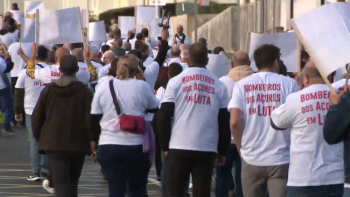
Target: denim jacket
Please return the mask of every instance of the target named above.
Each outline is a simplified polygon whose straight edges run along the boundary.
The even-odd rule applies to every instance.
[[[342,97],[338,105],[331,105],[328,111],[323,131],[325,141],[329,144],[335,144],[343,142],[344,146],[344,153],[343,157],[344,163],[345,183],[350,183],[350,140],[349,142],[350,136],[350,91]]]

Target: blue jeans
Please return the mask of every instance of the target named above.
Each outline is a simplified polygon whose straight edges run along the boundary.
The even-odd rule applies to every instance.
[[[161,185],[162,193],[162,197],[166,197],[166,180],[167,176],[165,164],[165,154],[163,150],[161,153],[162,164],[161,175]],[[188,190],[189,186],[189,182],[188,181],[187,187],[185,189],[185,193],[186,193],[184,197],[189,197]]]
[[[335,185],[329,185],[315,186],[295,187],[288,187],[288,192],[287,197],[342,197],[344,189],[343,188],[343,184],[337,184]]]
[[[7,130],[11,130],[11,125],[10,123],[12,118],[14,114],[13,107],[13,103],[11,89],[9,88],[5,88],[0,90],[0,104],[3,106],[1,107],[4,111],[4,129]]]
[[[28,132],[28,136],[30,141],[30,156],[33,174],[37,174],[40,175],[41,171],[42,170],[47,172],[44,173],[48,173],[49,166],[48,157],[47,155],[39,154],[38,149],[38,145],[36,140],[33,135],[31,120],[31,115],[25,114],[26,118],[26,127]]]
[[[350,188],[344,188],[344,193],[343,197],[350,197]]]
[[[100,145],[98,151],[97,158],[104,172],[107,177],[109,188],[109,197],[118,197],[123,196],[126,192],[126,188],[128,184],[128,189],[129,197],[146,197],[146,187],[148,180],[148,176],[151,165],[147,153],[143,153],[142,145],[133,146],[119,145]]]
[[[227,197],[229,196],[230,184],[231,183],[233,174],[234,174],[234,186],[235,196],[238,197],[243,197],[242,187],[241,180],[241,160],[235,144],[231,144],[229,150],[229,151],[226,156],[226,161],[225,165],[220,167],[216,169],[216,182],[215,193],[216,197]],[[233,173],[232,174],[232,169],[235,172]],[[233,164],[236,166],[233,168]]]

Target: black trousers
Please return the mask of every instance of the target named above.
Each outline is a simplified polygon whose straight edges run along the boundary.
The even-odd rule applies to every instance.
[[[56,197],[78,197],[78,184],[81,173],[84,163],[86,154],[81,152],[48,152],[51,171],[52,177],[55,190]]]
[[[195,151],[179,150],[175,150],[171,149],[166,157],[166,166],[165,164],[167,175],[166,186],[166,197],[183,197],[185,193],[186,184],[188,184],[188,178],[192,173],[193,193],[193,197],[210,197],[211,189],[211,183],[213,171],[214,163],[215,163],[216,153],[203,152]]]

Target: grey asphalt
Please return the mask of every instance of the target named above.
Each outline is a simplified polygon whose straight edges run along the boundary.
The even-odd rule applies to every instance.
[[[0,197],[31,196],[31,197],[48,196],[55,196],[46,192],[42,187],[42,182],[31,182],[26,179],[32,172],[30,163],[29,150],[29,145],[27,142],[27,132],[26,128],[13,127],[17,135],[13,136],[8,136],[4,134],[0,133]],[[79,196],[90,197],[102,197],[108,196],[108,184],[102,180],[99,174],[99,165],[93,162],[91,158],[87,157],[85,163],[79,184]],[[149,174],[148,193],[148,197],[156,197],[160,196],[160,186],[155,181],[156,176],[154,166]],[[3,124],[0,124],[0,128],[2,128]]]

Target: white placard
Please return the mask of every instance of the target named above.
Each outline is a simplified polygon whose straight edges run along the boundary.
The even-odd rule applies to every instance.
[[[216,75],[219,78],[226,76],[231,68],[230,62],[226,58],[224,53],[220,53],[219,55],[215,54],[208,54],[208,56],[209,60],[207,65],[206,68]]]
[[[119,16],[118,21],[119,27],[121,31],[121,34],[122,38],[128,38],[128,32],[129,30],[133,30],[133,29],[135,26],[135,17],[129,16]]]
[[[166,4],[166,0],[149,0],[149,5],[152,6],[165,6]]]
[[[83,28],[87,28],[89,25],[89,14],[87,10],[85,9],[81,9],[80,12],[81,12],[82,24]]]
[[[254,71],[258,70],[255,63],[254,58],[254,53],[257,48],[265,44],[272,44],[280,48],[281,58],[280,58],[284,63],[286,67],[288,72],[297,72],[296,60],[297,50],[297,37],[295,33],[293,32],[286,33],[266,34],[261,34],[251,33],[250,31],[250,36],[249,49],[248,53],[251,61],[251,67]]]
[[[159,27],[158,23],[161,23],[162,19],[160,19],[156,18],[156,7],[146,7],[138,6],[135,8],[136,24],[136,32],[141,32],[141,25],[143,25],[149,23],[150,29],[150,36],[152,37],[156,37],[161,36],[162,27]],[[171,37],[173,34],[173,33],[169,28],[169,33]],[[169,21],[169,25],[171,28],[172,23],[170,19]],[[164,20],[163,23],[165,22]]]
[[[106,41],[106,37],[104,21],[98,21],[100,22],[95,22],[89,23],[89,29],[88,27],[89,33],[89,41],[100,41],[104,42]]]
[[[78,6],[73,8],[70,8],[58,10],[39,10],[39,16],[38,20],[39,24],[38,25],[38,37],[37,41],[39,45],[51,44],[55,44],[76,43],[83,42],[82,31],[79,21],[80,14],[78,10]]]
[[[20,36],[20,42],[23,43],[34,43],[35,41],[35,19],[26,18],[22,18],[22,22]]]
[[[322,6],[300,16],[292,20],[292,25],[294,28],[298,37],[309,54],[312,61],[314,61],[318,69],[324,78],[333,72],[339,69],[345,71],[345,65],[350,62],[350,58],[349,54],[350,48],[350,25],[349,21],[350,15],[350,4],[346,3],[342,3],[333,3]]]
[[[36,13],[36,9],[44,9],[44,2],[42,1],[25,1],[25,8],[26,14],[34,14]]]

